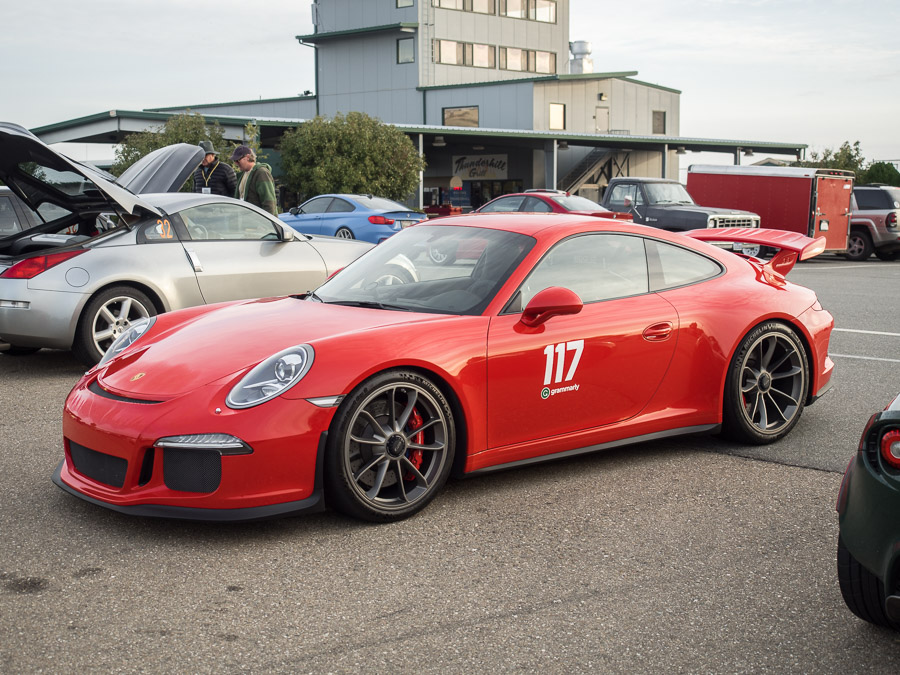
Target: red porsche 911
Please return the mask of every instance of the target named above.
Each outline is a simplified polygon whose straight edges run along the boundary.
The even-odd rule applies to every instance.
[[[820,253],[825,242],[784,231],[736,228],[692,232],[690,237],[619,221],[561,214],[480,214],[446,218],[408,228],[369,251],[318,288],[300,295],[204,306],[163,314],[132,325],[74,388],[66,401],[63,428],[65,456],[53,477],[57,485],[85,500],[128,514],[201,520],[248,520],[331,507],[361,520],[392,521],[413,515],[432,500],[450,475],[473,474],[670,436],[719,431],[744,443],[763,444],[782,438],[795,426],[804,408],[828,390],[834,365],[826,352],[834,320],[811,291],[784,279],[796,261]],[[771,260],[763,261],[722,250],[701,240],[755,243],[780,250]],[[479,257],[436,266],[427,253],[436,244],[481,251]]]

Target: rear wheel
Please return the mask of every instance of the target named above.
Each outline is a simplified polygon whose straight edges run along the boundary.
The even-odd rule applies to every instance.
[[[396,521],[413,515],[431,501],[446,481],[452,467],[455,445],[455,431],[453,415],[446,398],[430,380],[414,372],[395,370],[381,373],[358,386],[342,403],[330,428],[325,464],[326,499],[334,508],[353,517],[376,522]]]
[[[863,261],[869,258],[873,250],[873,244],[871,238],[867,232],[860,230],[852,230],[848,239],[848,247],[844,257],[849,260],[854,261]]]
[[[784,324],[769,322],[756,327],[744,338],[733,357],[726,379],[723,415],[723,432],[732,439],[751,444],[767,444],[784,437],[797,423],[802,413],[808,387],[808,359],[802,343],[794,331]]]
[[[89,301],[80,317],[72,350],[75,356],[86,365],[92,366],[98,362],[118,336],[128,328],[133,321],[157,314],[156,308],[146,294],[132,287],[121,286],[110,288],[100,292]]]
[[[339,238],[348,239],[353,239],[355,238],[351,230],[345,227],[341,227],[335,232],[335,237]]]
[[[839,536],[837,555],[837,570],[841,593],[848,608],[857,616],[866,621],[879,626],[900,630],[900,624],[891,620],[887,615],[885,609],[886,594],[882,581],[859,563],[845,546]]]

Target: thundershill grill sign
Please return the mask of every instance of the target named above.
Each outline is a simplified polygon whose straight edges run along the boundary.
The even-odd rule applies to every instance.
[[[502,180],[507,179],[507,170],[508,162],[506,154],[492,155],[453,156],[453,174],[464,180]]]

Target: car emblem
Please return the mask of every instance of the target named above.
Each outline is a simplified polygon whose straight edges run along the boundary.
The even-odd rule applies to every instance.
[[[140,379],[144,377],[146,373],[142,372],[140,372],[130,378],[132,382]]]

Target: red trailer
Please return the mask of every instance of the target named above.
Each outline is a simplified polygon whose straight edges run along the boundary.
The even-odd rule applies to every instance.
[[[854,173],[850,171],[799,167],[737,166],[691,165],[688,170],[687,189],[700,205],[740,209],[755,212],[761,216],[760,227],[793,231],[813,238],[825,236],[827,252],[842,252],[847,249],[850,210]]]

